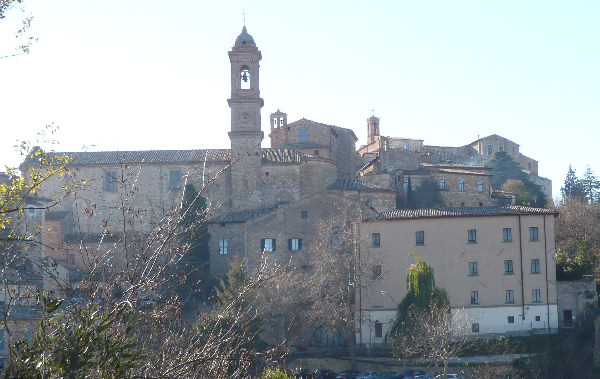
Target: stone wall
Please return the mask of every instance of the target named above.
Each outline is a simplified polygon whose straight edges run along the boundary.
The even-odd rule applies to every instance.
[[[243,223],[210,223],[208,229],[209,233],[211,237],[209,241],[209,255],[210,271],[212,275],[220,277],[224,275],[229,270],[231,261],[237,256],[245,259],[245,253],[244,234],[245,232]],[[227,240],[227,254],[221,254],[219,242],[223,239]]]
[[[592,276],[590,278],[578,281],[557,281],[556,284],[558,296],[558,316],[560,328],[569,328],[581,325],[584,319],[584,313],[587,306],[598,303],[598,295],[596,291],[596,283]],[[565,318],[566,314],[571,314],[571,320]]]

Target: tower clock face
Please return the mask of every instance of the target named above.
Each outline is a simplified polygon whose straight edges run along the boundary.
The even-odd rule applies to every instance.
[[[250,122],[250,114],[248,112],[244,112],[242,113],[241,113],[239,118],[241,123],[244,124],[246,124]]]

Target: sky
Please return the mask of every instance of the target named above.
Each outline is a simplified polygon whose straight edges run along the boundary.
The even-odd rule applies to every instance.
[[[260,90],[265,104],[262,110],[262,130],[269,134],[269,114],[279,109],[287,113],[289,122],[302,118],[353,129],[359,139],[357,147],[366,142],[366,120],[372,113],[379,117],[381,135],[422,139],[426,145],[462,146],[486,135],[498,134],[520,144],[520,152],[539,161],[539,174],[553,181],[553,197],[557,197],[570,164],[581,176],[588,165],[600,176],[600,21],[600,1],[585,1],[300,1],[215,1],[177,0],[168,2],[151,0],[24,0],[26,11],[34,17],[29,34],[37,38],[29,54],[0,59],[0,169],[18,165],[22,159],[13,147],[18,139],[36,143],[37,133],[50,123],[59,127],[54,137],[60,144],[44,146],[55,151],[228,148],[230,77],[228,53],[245,23],[261,52]],[[18,41],[15,36],[22,14],[13,11],[0,24],[0,56],[13,55]]]

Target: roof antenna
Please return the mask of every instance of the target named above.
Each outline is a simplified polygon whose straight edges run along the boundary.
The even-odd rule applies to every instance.
[[[246,26],[245,23],[245,9],[243,9],[243,22],[244,26],[243,24],[244,28]]]

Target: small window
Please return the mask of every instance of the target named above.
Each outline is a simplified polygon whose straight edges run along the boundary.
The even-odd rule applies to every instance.
[[[377,248],[380,247],[380,233],[372,233],[372,246]]]
[[[493,153],[493,146],[491,144],[487,144],[487,155],[492,155]]]
[[[265,176],[269,176],[269,172],[267,171],[265,171]]]
[[[71,267],[75,266],[75,254],[69,254],[69,261]]]
[[[535,317],[535,321],[537,322],[541,321],[541,317],[538,315],[536,316]]]
[[[411,150],[409,149],[410,147],[410,146],[408,142],[404,142],[404,149],[406,150]]]
[[[504,145],[500,144],[499,146],[498,144],[498,151],[500,152],[504,151]]]
[[[306,210],[301,210],[301,219],[307,219],[308,217],[308,211]]]
[[[573,311],[571,310],[563,310],[563,327],[569,327],[567,328],[573,327]]]
[[[378,321],[375,321],[375,337],[377,338],[381,338],[383,334],[382,331],[382,323]]]
[[[314,150],[314,156],[320,156],[320,151],[318,150]]]
[[[532,292],[532,300],[534,303],[538,303],[541,302],[541,293],[540,289],[533,289]]]
[[[479,323],[473,323],[472,326],[472,332],[475,333],[479,333]]]
[[[483,182],[481,181],[480,180],[477,184],[477,191],[479,192],[483,192]]]
[[[476,235],[476,229],[471,229],[469,230],[468,231],[468,243],[475,243],[477,242]]]
[[[506,303],[509,304],[513,304],[514,302],[514,291],[512,290],[506,290]]]
[[[476,262],[469,262],[469,275],[475,276],[478,275],[478,263]]]
[[[506,242],[512,242],[512,229],[510,228],[504,228],[503,231],[503,241]]]
[[[514,316],[508,316],[507,322],[511,324],[515,323],[514,322]]]
[[[470,302],[470,303],[475,305],[478,304],[479,304],[479,300],[478,291],[471,291]]]
[[[0,350],[5,350],[4,332],[5,331],[2,327],[2,329],[0,329]]]
[[[403,187],[406,191],[408,188],[408,181],[404,181],[403,186]]]
[[[379,279],[381,276],[381,265],[375,265],[373,266],[372,279],[374,280]]]
[[[288,239],[288,250],[291,251],[297,251],[301,250],[302,246],[302,240],[299,238],[290,238],[292,239]]]
[[[105,174],[105,191],[108,192],[117,192],[117,175],[115,171],[107,171]]]
[[[219,242],[219,254],[222,255],[227,255],[228,253],[228,240],[226,239],[220,239]]]
[[[530,236],[530,241],[538,241],[538,227],[531,227],[529,228]]]
[[[276,251],[276,240],[272,238],[263,238],[265,239],[261,239],[261,251],[274,252]]]
[[[424,231],[417,231],[416,234],[416,245],[422,246],[423,244],[424,246]]]
[[[463,192],[461,191],[464,191],[464,180],[459,180],[458,184],[459,190],[459,191]]]
[[[532,259],[531,262],[531,273],[534,273],[539,274],[540,272],[540,263],[539,259]]]
[[[299,141],[302,143],[308,142],[308,129],[306,128],[300,128],[299,131]]]
[[[440,189],[443,189],[441,190],[445,189],[445,180],[446,179],[442,178],[440,180]]]
[[[505,271],[505,275],[512,275],[513,273],[513,261],[511,260],[506,260],[504,261]]]
[[[178,170],[171,170],[169,173],[169,189],[173,190],[176,189],[180,189],[181,187],[181,172]]]
[[[251,87],[251,81],[250,72],[248,66],[243,66],[240,73],[240,88],[243,89],[250,89]]]

